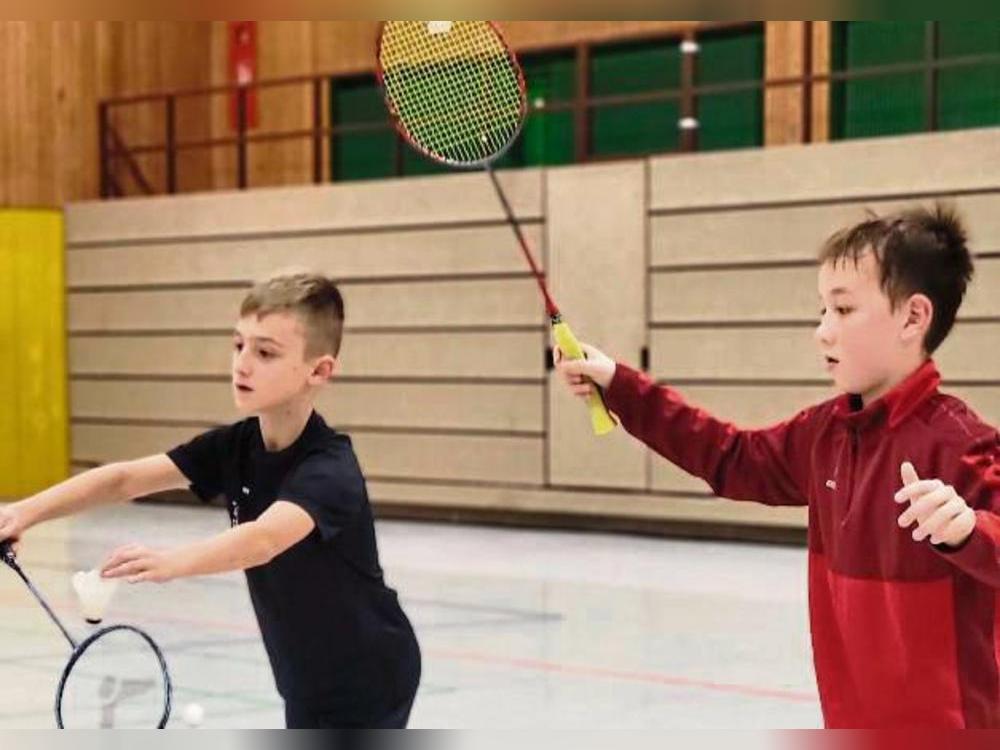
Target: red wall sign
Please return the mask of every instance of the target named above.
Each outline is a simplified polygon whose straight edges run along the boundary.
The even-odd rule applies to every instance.
[[[257,49],[258,27],[257,21],[230,21],[228,25],[229,39],[228,46],[229,56],[229,82],[242,85],[246,85],[257,80]],[[246,97],[246,122],[248,128],[256,127],[258,123],[258,93],[256,88],[247,88],[245,93]],[[238,95],[234,92],[230,99],[230,124],[234,130],[238,128]]]

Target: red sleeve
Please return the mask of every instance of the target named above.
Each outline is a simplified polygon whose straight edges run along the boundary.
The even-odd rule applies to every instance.
[[[937,550],[959,568],[978,580],[991,586],[1000,588],[1000,433],[993,433],[989,437],[977,441],[961,456],[953,484],[956,491],[976,513],[976,525],[970,538],[958,549],[936,546]]]
[[[619,363],[605,395],[608,407],[615,412],[626,430],[665,458],[689,473],[705,480],[716,495],[738,500],[752,500],[771,505],[806,505],[812,429],[809,410],[802,412],[793,419],[764,429],[742,430],[686,403],[674,389],[657,385],[645,375]]]

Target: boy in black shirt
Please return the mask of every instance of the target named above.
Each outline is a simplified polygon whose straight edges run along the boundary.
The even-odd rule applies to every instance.
[[[244,299],[234,334],[232,381],[235,404],[246,420],[207,432],[165,454],[98,467],[0,511],[0,539],[15,539],[36,523],[96,505],[189,486],[202,500],[225,496],[233,528],[214,537],[165,551],[132,544],[114,551],[101,566],[103,576],[143,582],[245,569],[252,601],[279,692],[285,701],[288,728],[405,728],[419,682],[420,656],[417,640],[395,594],[383,581],[365,482],[348,437],[331,430],[312,408],[319,389],[338,372],[344,315],[343,300],[332,280],[308,273],[275,277],[254,287]]]

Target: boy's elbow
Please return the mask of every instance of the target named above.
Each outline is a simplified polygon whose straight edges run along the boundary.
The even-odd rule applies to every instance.
[[[130,492],[130,476],[126,462],[115,462],[101,467],[101,471],[105,474],[104,481],[104,493],[115,502],[124,502],[134,497]]]
[[[251,568],[269,563],[280,554],[283,550],[266,528],[253,521],[250,525],[252,531],[251,556]]]

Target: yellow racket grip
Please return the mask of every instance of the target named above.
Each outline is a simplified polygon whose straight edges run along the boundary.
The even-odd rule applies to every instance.
[[[599,436],[609,433],[616,427],[616,423],[605,405],[600,389],[595,386],[595,391],[586,399],[594,434]],[[553,335],[560,350],[565,357],[572,360],[584,358],[584,353],[577,339],[567,324],[559,320],[552,323]]]

